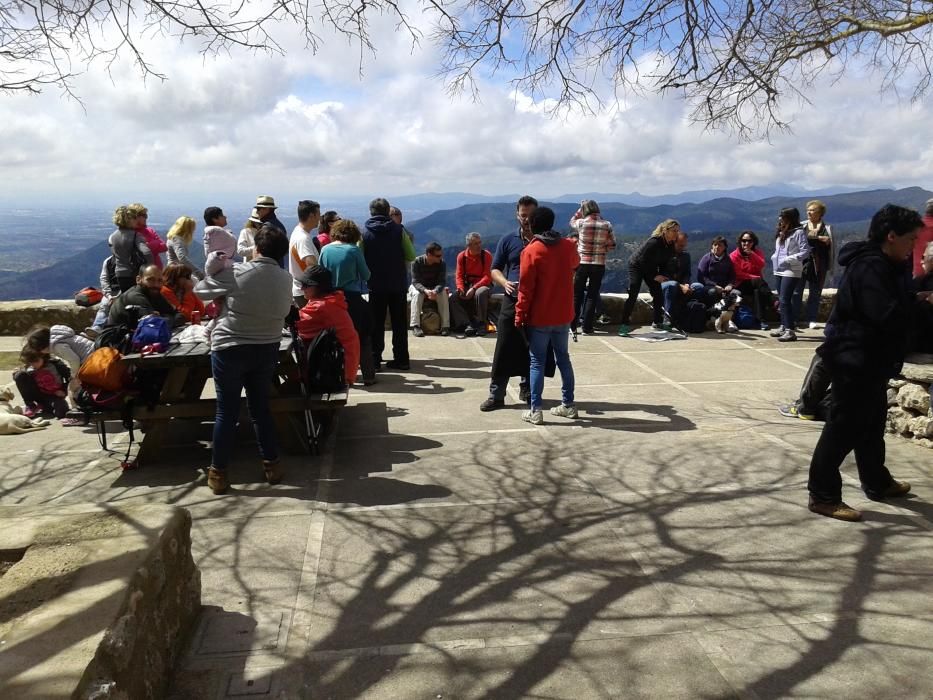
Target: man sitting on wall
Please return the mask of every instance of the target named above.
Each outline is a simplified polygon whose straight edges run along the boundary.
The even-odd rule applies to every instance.
[[[457,315],[466,320],[465,335],[486,335],[488,303],[492,285],[491,274],[492,253],[483,249],[481,235],[475,231],[466,235],[465,249],[458,254],[456,264],[456,291],[451,296],[451,300],[455,307]],[[459,322],[455,327],[461,327]]]
[[[443,253],[441,245],[433,240],[425,247],[425,254],[415,259],[412,265],[412,282],[409,292],[411,326],[415,337],[423,337],[424,333],[421,327],[421,316],[422,308],[425,298],[436,302],[441,321],[441,336],[449,336],[450,320],[448,297],[449,290],[446,286],[446,264],[443,260]]]

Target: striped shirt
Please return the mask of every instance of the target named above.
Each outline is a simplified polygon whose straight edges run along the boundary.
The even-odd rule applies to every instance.
[[[598,214],[594,213],[584,218],[575,218],[571,220],[570,225],[573,230],[573,235],[578,236],[577,247],[581,264],[605,265],[607,251],[613,249],[616,244],[611,223],[600,218]]]

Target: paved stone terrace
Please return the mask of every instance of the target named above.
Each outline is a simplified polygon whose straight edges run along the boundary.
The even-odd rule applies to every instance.
[[[192,427],[198,447],[166,445],[162,462],[121,474],[115,458],[101,458],[93,432],[66,427],[0,440],[6,458],[0,471],[1,503],[176,503],[192,510],[194,551],[203,576],[205,610],[171,698],[622,698],[927,698],[933,696],[933,487],[929,450],[889,438],[888,462],[895,474],[914,483],[914,496],[894,504],[872,503],[859,492],[852,462],[845,469],[845,499],[865,511],[865,523],[847,524],[811,515],[805,508],[807,464],[821,426],[780,417],[775,406],[796,394],[818,336],[811,330],[797,344],[781,345],[757,331],[652,344],[600,334],[571,345],[581,419],[572,421],[547,416],[543,428],[522,423],[513,387],[507,409],[481,414],[494,339],[411,338],[412,372],[384,375],[372,388],[356,390],[341,420],[335,455],[288,460],[286,484],[264,486],[254,446],[245,433],[227,496],[214,497],[199,470],[208,463],[208,424]],[[546,407],[559,399],[558,381],[548,380]]]

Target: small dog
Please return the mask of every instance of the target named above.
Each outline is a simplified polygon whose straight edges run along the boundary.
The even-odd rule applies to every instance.
[[[741,295],[738,291],[733,290],[713,306],[713,315],[718,314],[714,322],[714,327],[717,332],[722,334],[728,331],[736,332],[738,330],[733,326],[729,328],[736,308],[741,302]]]
[[[31,419],[23,415],[23,408],[12,404],[15,394],[11,385],[0,387],[0,435],[20,434],[44,429],[51,425],[49,421],[41,418]]]

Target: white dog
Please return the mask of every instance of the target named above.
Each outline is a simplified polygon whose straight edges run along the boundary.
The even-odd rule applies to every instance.
[[[16,397],[11,385],[0,387],[0,435],[20,434],[44,429],[50,425],[49,421],[41,418],[31,419],[23,415],[22,407],[13,405],[12,401]]]

